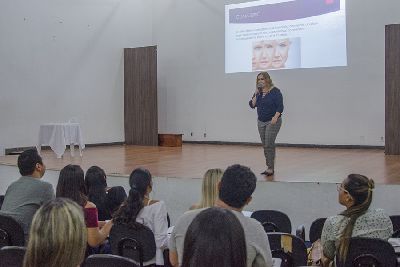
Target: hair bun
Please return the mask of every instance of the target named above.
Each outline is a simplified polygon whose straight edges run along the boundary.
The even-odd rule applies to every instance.
[[[371,190],[375,188],[374,180],[373,179],[369,179],[368,182],[368,186],[370,190],[371,188]]]

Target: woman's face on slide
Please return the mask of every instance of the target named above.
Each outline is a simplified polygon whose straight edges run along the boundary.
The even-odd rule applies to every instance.
[[[253,65],[253,70],[266,70],[270,68],[271,67],[272,59],[272,47],[264,41],[258,41],[253,43],[253,56],[252,61]]]
[[[275,68],[284,68],[288,57],[289,47],[290,49],[290,43],[289,39],[281,39],[279,40],[275,40],[274,43],[274,54],[272,60],[272,67]]]
[[[290,43],[289,39],[281,39],[279,40],[272,40],[258,41],[253,43],[253,47],[252,68],[254,70],[259,70],[276,69],[285,67],[285,64],[287,60],[289,51]]]

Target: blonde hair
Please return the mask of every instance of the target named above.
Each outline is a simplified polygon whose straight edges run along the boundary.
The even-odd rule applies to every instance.
[[[264,79],[268,82],[270,87],[272,88],[274,85],[272,80],[269,74],[267,73],[269,72],[259,72],[261,73],[257,74],[256,79],[256,88],[258,83],[258,78],[260,75],[264,77]]]
[[[84,259],[87,242],[87,232],[84,220],[83,211],[81,207],[71,200],[62,198],[57,198],[43,205],[34,215],[30,231],[30,235],[26,253],[23,265],[25,267],[38,267],[42,266],[53,267],[75,267],[81,264]]]
[[[203,178],[202,187],[202,195],[200,203],[198,207],[199,208],[204,208],[214,206],[216,200],[218,196],[217,184],[221,179],[223,172],[221,169],[208,169]]]

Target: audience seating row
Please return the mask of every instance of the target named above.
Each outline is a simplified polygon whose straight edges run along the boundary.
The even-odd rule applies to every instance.
[[[143,226],[136,229],[123,229],[123,227],[114,227],[110,234],[110,240],[112,251],[114,255],[93,255],[87,259],[84,266],[110,266],[111,262],[118,262],[119,266],[134,266],[135,261],[142,267],[144,262],[154,257],[156,248],[153,232],[147,226]],[[285,214],[279,211],[269,210],[261,210],[253,213],[251,217],[261,222],[267,232],[273,257],[282,259],[282,266],[305,266],[307,263],[307,249],[304,237],[291,235],[291,223],[289,217]],[[348,259],[344,265],[337,266],[360,266],[353,264],[378,263],[385,263],[380,266],[392,266],[397,260],[395,252],[392,246],[387,242],[379,239],[361,238],[353,238],[351,242]],[[13,262],[16,260],[22,261],[23,257],[16,257],[25,254],[24,241],[24,235],[21,226],[13,219],[9,217],[0,215],[0,248],[0,266],[21,266],[22,262]],[[310,227],[309,238],[311,244],[320,238],[323,226],[326,218],[319,218],[314,221]],[[399,237],[400,223],[400,215],[390,217],[393,223],[394,231],[394,237]],[[289,248],[284,244],[290,244]]]
[[[137,267],[134,261],[128,258],[116,255],[102,254],[92,255],[87,258],[82,265],[84,267],[107,267],[111,266],[126,267]],[[26,247],[16,246],[6,246],[0,249],[0,267],[23,267],[23,261],[26,250]]]

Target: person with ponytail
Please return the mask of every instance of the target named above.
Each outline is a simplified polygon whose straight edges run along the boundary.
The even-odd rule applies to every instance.
[[[321,242],[323,249],[323,253],[322,262],[323,266],[328,266],[334,259],[336,253],[338,253],[338,260],[345,261],[348,251],[351,237],[361,237],[376,238],[386,240],[390,238],[393,232],[393,227],[390,218],[386,215],[382,209],[371,209],[370,206],[372,199],[374,184],[373,180],[359,174],[350,174],[337,188],[339,195],[339,203],[347,208],[338,215],[327,218],[322,231]]]
[[[114,225],[125,224],[134,227],[138,224],[142,224],[148,227],[153,231],[157,248],[156,253],[156,257],[152,260],[144,263],[144,265],[156,264],[157,265],[164,265],[163,250],[167,248],[168,240],[167,232],[168,228],[166,204],[162,201],[152,200],[149,195],[152,190],[152,177],[149,171],[143,168],[136,168],[131,174],[129,178],[130,191],[127,199],[113,216]]]

